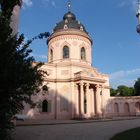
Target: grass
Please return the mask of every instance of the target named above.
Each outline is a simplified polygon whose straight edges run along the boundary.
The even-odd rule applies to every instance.
[[[140,140],[140,127],[139,127],[137,128],[136,128],[128,130],[125,131],[117,134],[110,139],[111,140]]]

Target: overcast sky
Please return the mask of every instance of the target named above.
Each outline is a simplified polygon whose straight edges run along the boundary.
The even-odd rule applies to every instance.
[[[93,44],[92,55],[93,66],[98,69],[99,72],[107,74],[110,76],[110,85],[115,88],[119,85],[133,86],[134,82],[140,75],[140,36],[136,32],[137,21],[136,16],[136,0],[83,0],[71,0],[71,10],[76,16],[79,21],[83,24],[93,40]],[[56,23],[63,19],[63,15],[67,12],[67,0],[22,0],[24,1],[20,16],[20,20],[19,29],[20,33],[24,33],[27,39],[29,39],[41,32],[50,31],[51,33]],[[33,54],[37,61],[47,62],[47,46],[45,40],[39,40],[41,41],[36,41],[32,44]]]

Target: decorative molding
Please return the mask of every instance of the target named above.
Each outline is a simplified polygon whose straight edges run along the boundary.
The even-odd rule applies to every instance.
[[[96,68],[94,68],[90,65],[86,63],[82,63],[69,61],[69,63],[67,60],[66,62],[54,63],[46,63],[42,66],[43,70],[46,66],[47,69],[48,66],[53,68],[54,67],[66,67],[70,66],[73,67],[71,66],[79,67],[84,69],[84,68],[89,71],[91,71],[92,74],[92,70],[95,74],[96,72],[96,75],[101,77],[104,78],[104,77],[108,78],[108,75],[106,74],[99,73]]]
[[[140,102],[140,96],[134,96],[124,97],[120,96],[122,97],[110,97],[111,100],[109,101],[120,101],[123,100],[121,101],[132,100],[139,100]]]
[[[62,47],[66,46],[70,47],[71,45],[72,44],[68,43],[68,41],[64,41],[60,46],[60,48],[64,48]]]
[[[47,82],[79,82],[82,81],[86,83],[86,82],[90,82],[90,84],[105,83],[107,81],[103,79],[99,79],[99,78],[88,78],[88,77],[79,77],[79,78],[66,78],[66,79],[61,79],[59,78],[59,79],[46,78],[43,80]],[[85,82],[85,81],[87,81]]]
[[[71,58],[67,58],[69,59],[57,59],[52,61],[54,62],[48,63],[50,65],[60,66],[60,65],[64,66],[62,65],[66,66],[68,64],[72,65],[73,63],[79,66],[82,65],[86,67],[84,68],[91,66],[91,63],[88,61],[81,61],[81,59],[77,59],[73,58],[75,59]],[[47,65],[47,64],[46,62],[45,65]],[[79,64],[79,62],[80,62],[80,63]]]
[[[111,89],[111,87],[109,86],[104,86],[104,89]]]
[[[87,50],[88,47],[87,46],[83,41],[79,46],[81,50],[82,46],[83,47]]]
[[[92,41],[90,37],[85,33],[78,30],[79,31],[75,30],[66,30],[65,28],[65,30],[57,32],[56,32],[50,36],[50,39],[49,37],[47,44],[48,42],[49,47],[54,41],[64,40],[63,39],[65,40],[72,39],[76,40],[75,39],[87,42],[89,45],[90,47],[92,45]]]
[[[64,41],[68,40],[72,40],[83,41],[87,43],[89,47],[90,45],[91,47],[91,44],[86,38],[74,35],[69,36],[71,35],[63,35],[63,36],[52,38],[49,43],[48,46],[52,45],[54,42],[58,42],[64,40]]]
[[[67,29],[63,29],[61,30],[60,30],[52,34],[51,35],[48,39],[47,43],[49,43],[50,40],[55,37],[65,35],[74,35],[83,36],[83,37],[88,39],[92,45],[92,40],[88,34],[82,31],[74,29],[69,29],[65,30]]]

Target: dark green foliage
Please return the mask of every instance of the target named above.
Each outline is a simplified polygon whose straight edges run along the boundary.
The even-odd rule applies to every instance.
[[[9,25],[10,25],[11,15],[12,15],[13,7],[18,4],[20,4],[20,0],[0,0],[0,8],[1,6],[0,15],[0,140],[10,140],[10,133],[7,133],[13,128],[14,128],[12,123],[11,122],[13,116],[21,110],[23,109],[23,101],[27,103],[32,104],[31,97],[32,94],[33,96],[34,91],[37,91],[38,87],[42,85],[43,78],[44,72],[40,70],[39,69],[42,64],[43,63],[34,64],[34,59],[30,54],[32,51],[29,47],[33,40],[38,38],[41,39],[44,37],[48,37],[50,33],[42,33],[35,37],[25,43],[23,34],[19,35],[12,35],[12,30]]]
[[[116,96],[117,94],[117,90],[116,90],[112,88],[110,90],[110,95],[112,96]]]
[[[135,96],[140,96],[140,78],[138,78],[134,85],[135,92]]]
[[[134,87],[128,87],[124,85],[121,85],[117,87],[117,89],[110,88],[112,89],[110,90],[111,96],[140,96],[140,78],[138,78],[135,82]]]
[[[117,92],[118,92],[120,96],[130,96],[134,95],[134,89],[132,87],[128,87],[123,85],[119,86],[118,85]]]
[[[125,86],[123,85],[121,85],[116,88],[118,89],[111,89],[110,92],[111,92],[111,96],[133,96],[134,94],[134,88]]]

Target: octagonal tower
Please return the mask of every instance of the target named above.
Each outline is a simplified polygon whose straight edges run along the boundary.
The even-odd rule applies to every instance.
[[[69,9],[67,13],[63,16],[63,20],[57,23],[53,30],[53,32],[49,38],[48,41],[48,61],[49,63],[53,63],[66,62],[66,61],[71,62],[84,63],[90,65],[91,65],[92,61],[91,51],[92,41],[92,40],[87,32],[85,28],[81,23],[81,22],[77,20],[75,15],[70,11],[70,3],[69,5]]]

